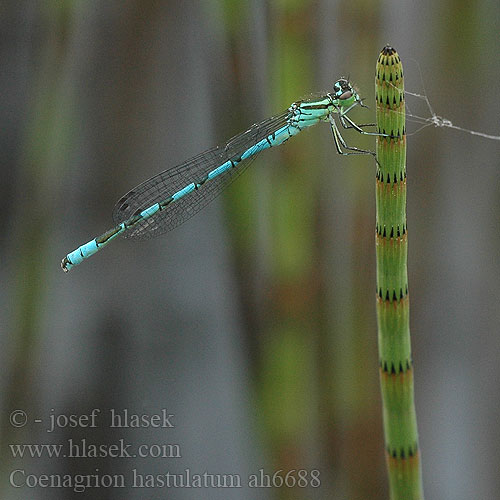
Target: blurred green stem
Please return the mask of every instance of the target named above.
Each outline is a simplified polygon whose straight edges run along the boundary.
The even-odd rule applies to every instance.
[[[409,322],[409,303],[407,269],[406,177],[406,145],[403,71],[401,61],[397,53],[392,47],[386,46],[382,50],[377,63],[376,74],[377,132],[390,136],[388,137],[377,136],[376,214],[377,298],[378,341],[380,364],[380,380],[382,396],[384,429],[391,500],[423,500],[423,493],[415,405]]]

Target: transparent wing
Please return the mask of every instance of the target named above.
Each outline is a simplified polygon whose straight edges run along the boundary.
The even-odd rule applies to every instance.
[[[286,112],[253,125],[250,129],[232,138],[224,145],[212,148],[176,166],[166,170],[152,177],[131,190],[117,202],[113,210],[113,219],[117,225],[147,208],[168,198],[189,184],[204,179],[208,173],[229,160],[236,160],[248,149],[286,124],[290,113]],[[124,232],[124,237],[129,238],[147,239],[170,231],[197,213],[214,199],[247,168],[256,155],[256,153],[229,170],[207,182],[202,186],[169,205],[149,218],[140,221],[128,231]]]

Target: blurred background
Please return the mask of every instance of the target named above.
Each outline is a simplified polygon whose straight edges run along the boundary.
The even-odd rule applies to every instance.
[[[203,212],[166,236],[142,242],[118,241],[65,276],[58,263],[65,254],[113,225],[110,214],[117,199],[143,180],[230,137],[314,91],[329,91],[340,76],[349,76],[370,107],[351,114],[359,123],[374,121],[374,71],[380,48],[390,42],[404,61],[406,90],[429,96],[435,112],[466,128],[500,135],[500,101],[496,95],[500,73],[500,3],[492,0],[387,1],[345,0],[207,1],[53,1],[1,2],[0,140],[1,144],[0,220],[1,438],[3,499],[256,499],[387,499],[377,360],[375,302],[375,166],[371,157],[338,157],[328,125],[318,126],[283,146],[261,154],[249,170]],[[453,130],[428,127],[408,137],[409,282],[416,399],[425,491],[428,499],[494,498],[499,489],[500,337],[500,261],[500,143]],[[132,488],[133,470],[138,474],[233,474],[241,478],[243,488]],[[126,478],[126,488],[93,487],[77,493],[74,488],[12,487],[8,476],[16,469],[15,483],[44,475],[121,475]],[[70,440],[80,445],[130,443],[132,452],[140,445],[170,445],[170,457],[67,457]],[[270,475],[305,470],[307,487],[248,488],[248,477],[261,471]],[[110,428],[110,411],[141,415],[170,414],[171,427]],[[24,456],[11,444],[62,444],[59,458],[24,448]],[[347,142],[374,150],[374,139],[345,132]],[[425,103],[408,95],[410,112],[431,117]],[[93,408],[101,412],[94,428],[68,417],[91,415]],[[310,481],[319,470],[320,487]],[[420,127],[408,122],[409,134]]]

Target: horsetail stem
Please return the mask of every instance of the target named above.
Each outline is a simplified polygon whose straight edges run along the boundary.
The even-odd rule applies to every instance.
[[[422,500],[423,495],[416,415],[414,401],[413,367],[411,355],[409,320],[409,302],[407,268],[407,251],[408,237],[406,217],[406,143],[403,69],[399,55],[392,47],[387,46],[382,49],[377,62],[375,87],[376,93],[376,111],[378,132],[388,136],[377,136],[376,213],[377,306],[378,342],[386,456],[391,500]]]

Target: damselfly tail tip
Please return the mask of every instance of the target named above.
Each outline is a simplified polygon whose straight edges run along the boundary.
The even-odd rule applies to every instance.
[[[68,273],[70,269],[69,270],[68,265],[70,265],[70,263],[67,257],[64,257],[61,262],[61,266],[62,270],[66,273]]]

